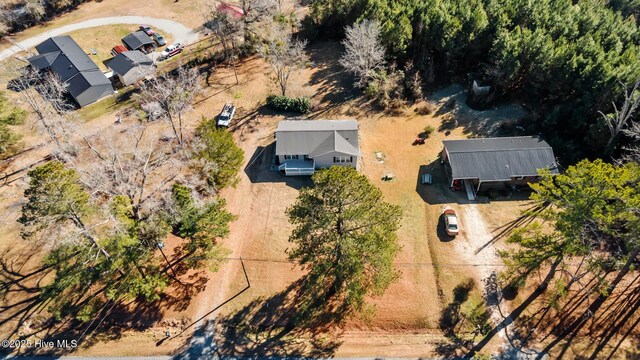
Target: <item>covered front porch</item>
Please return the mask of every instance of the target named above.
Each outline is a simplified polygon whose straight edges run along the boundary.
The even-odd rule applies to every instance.
[[[296,176],[313,175],[315,171],[315,159],[292,159],[290,160],[286,160],[283,164],[279,165],[278,170],[282,171],[288,176]]]

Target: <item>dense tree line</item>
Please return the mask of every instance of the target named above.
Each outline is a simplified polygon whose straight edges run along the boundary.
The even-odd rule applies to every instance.
[[[18,31],[30,26],[40,23],[58,14],[75,8],[88,0],[24,0],[24,1],[9,5],[7,4],[0,4],[0,38],[12,31]]]
[[[523,126],[530,132],[542,132],[558,152],[572,161],[578,160],[580,155],[596,156],[605,148],[608,139],[606,127],[597,111],[613,112],[612,103],[622,101],[623,84],[633,84],[640,76],[640,33],[637,22],[637,1],[565,0],[558,1],[490,0],[411,0],[405,1],[365,0],[347,1],[343,0],[315,1],[311,2],[311,13],[305,24],[314,26],[320,35],[342,37],[345,27],[366,19],[375,20],[380,26],[382,42],[391,56],[402,61],[412,60],[427,82],[449,81],[452,76],[465,79],[469,72],[489,82],[501,99],[520,97],[533,109],[532,115]]]

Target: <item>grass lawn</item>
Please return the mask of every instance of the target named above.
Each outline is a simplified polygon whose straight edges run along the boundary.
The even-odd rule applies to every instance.
[[[80,30],[68,33],[99,67],[103,71],[109,70],[103,62],[112,57],[110,50],[115,46],[122,44],[121,39],[130,33],[136,30],[136,25],[111,25]],[[93,55],[92,49],[96,50],[97,54]]]
[[[110,113],[114,113],[119,110],[132,105],[134,101],[130,98],[124,101],[118,102],[116,100],[116,96],[110,96],[106,98],[93,104],[89,105],[77,110],[76,112],[81,118],[85,122],[93,120],[103,115]]]

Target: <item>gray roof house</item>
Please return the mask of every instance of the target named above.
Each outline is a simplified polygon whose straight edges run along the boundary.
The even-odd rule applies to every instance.
[[[155,42],[147,34],[142,31],[136,31],[131,33],[123,38],[122,41],[126,47],[130,50],[140,50],[145,53],[148,53],[154,49],[155,49]]]
[[[114,93],[111,83],[98,67],[70,36],[60,36],[47,39],[35,47],[39,55],[34,56],[27,59],[32,67],[40,71],[50,71],[54,73],[64,82],[68,85],[68,92],[73,97],[80,107],[86,106]]]
[[[123,85],[130,85],[152,73],[155,72],[153,60],[146,55],[139,51],[127,51],[118,54],[107,62],[107,66],[116,74],[118,78]]]
[[[360,154],[358,134],[358,122],[354,120],[284,120],[279,122],[276,132],[276,145],[275,154],[277,158],[280,170],[287,175],[312,175],[316,169],[327,168],[333,166],[349,166],[357,169]]]
[[[447,140],[443,141],[444,148],[441,155],[452,186],[454,186],[454,181],[473,185],[473,190],[477,191],[523,185],[540,180],[538,170],[545,169],[552,174],[558,174],[559,170],[552,148],[545,141],[533,136],[516,137],[484,138],[457,140]]]

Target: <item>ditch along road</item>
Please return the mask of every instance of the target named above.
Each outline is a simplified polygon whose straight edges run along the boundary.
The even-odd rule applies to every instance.
[[[184,44],[190,44],[198,41],[198,34],[193,30],[180,23],[171,20],[144,16],[114,16],[87,20],[63,26],[50,30],[44,32],[36,36],[17,42],[9,48],[0,52],[0,61],[4,60],[17,54],[23,51],[27,51],[51,37],[57,36],[78,30],[109,25],[128,24],[146,24],[171,34],[175,41]]]

